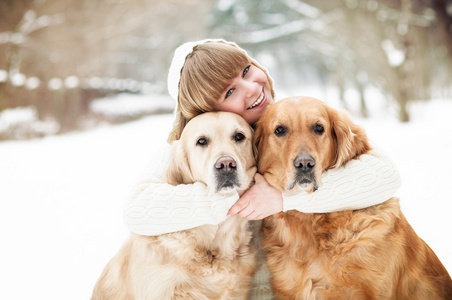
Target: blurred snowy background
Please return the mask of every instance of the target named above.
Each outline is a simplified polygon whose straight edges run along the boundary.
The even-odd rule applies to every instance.
[[[141,107],[155,101],[155,95],[166,95],[166,76],[174,49],[183,42],[211,37],[221,37],[236,42],[268,69],[275,80],[277,90],[298,94],[314,88],[321,90],[334,87],[343,107],[350,107],[347,89],[358,92],[359,104],[355,113],[365,117],[370,114],[369,101],[383,102],[393,109],[387,113],[404,122],[410,121],[409,103],[413,101],[425,101],[434,97],[451,97],[452,65],[452,0],[346,0],[330,1],[270,0],[77,0],[1,0],[0,5],[0,113],[0,139],[23,139],[91,128],[101,123],[120,123],[141,117],[145,114],[167,112],[166,106],[154,112],[151,108],[139,110],[127,110],[115,115],[101,109],[104,105],[92,104],[97,99],[127,93],[149,95]],[[369,87],[379,90],[382,97],[370,100],[367,94]]]
[[[448,188],[451,181],[452,157],[452,0],[341,0],[335,1],[257,0],[1,0],[0,7],[0,224],[3,240],[0,252],[0,299],[89,299],[94,284],[106,263],[117,251],[128,234],[122,224],[122,207],[131,189],[170,131],[174,103],[166,93],[166,77],[173,51],[182,42],[210,37],[222,37],[236,42],[268,69],[276,84],[277,98],[295,94],[314,96],[337,108],[348,109],[356,122],[364,126],[370,138],[394,160],[401,172],[403,185],[397,194],[401,199],[402,209],[417,232],[434,250],[451,273],[452,267],[452,244],[450,240],[452,196]]]

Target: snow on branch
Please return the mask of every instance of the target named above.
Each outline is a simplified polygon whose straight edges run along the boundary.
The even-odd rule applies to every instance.
[[[22,34],[27,35],[33,32],[49,26],[62,24],[65,20],[64,14],[57,14],[49,16],[50,15],[44,15],[37,17],[36,12],[32,11],[33,10],[28,10],[24,15],[21,21],[18,31]]]
[[[295,11],[306,17],[311,18],[317,18],[321,16],[322,12],[322,11],[315,7],[303,2],[296,0],[282,0],[283,3],[290,8]]]
[[[324,34],[330,31],[330,23],[344,17],[344,14],[339,10],[334,10],[328,13],[322,13],[318,18],[310,19],[307,18],[295,20],[287,23],[264,29],[251,32],[246,32],[239,34],[237,40],[242,43],[248,43],[252,44],[265,42],[296,33],[299,33],[304,31],[317,32],[321,32]]]
[[[17,45],[23,44],[29,34],[36,31],[50,26],[57,25],[64,23],[65,19],[64,14],[56,14],[51,16],[45,15],[37,17],[36,13],[32,10],[28,10],[24,15],[20,22],[17,30],[13,32],[9,31],[0,33],[0,44],[4,44],[9,43]]]
[[[306,20],[297,20],[281,25],[276,26],[271,28],[250,32],[238,34],[237,40],[242,43],[252,43],[250,44],[266,42],[277,38],[300,32],[305,31],[313,27],[315,22]]]
[[[408,25],[423,27],[427,27],[431,25],[435,20],[435,15],[431,10],[427,10],[425,14],[419,15],[421,14],[410,13],[408,20]],[[391,20],[392,21],[400,21],[401,18],[403,18],[405,13],[401,11],[387,7],[384,7],[377,11],[377,19],[381,21]]]

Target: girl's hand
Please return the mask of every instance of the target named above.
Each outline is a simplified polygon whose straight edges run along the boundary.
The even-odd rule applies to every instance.
[[[241,217],[245,217],[249,220],[259,220],[279,212],[283,211],[283,201],[281,192],[268,184],[262,174],[256,173],[254,177],[255,183],[252,187],[248,189],[230,209],[227,216],[232,216],[238,213]]]

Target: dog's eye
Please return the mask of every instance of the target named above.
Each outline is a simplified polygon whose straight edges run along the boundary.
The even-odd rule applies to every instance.
[[[316,134],[321,135],[325,132],[323,131],[325,131],[323,126],[319,124],[315,124],[313,129]]]
[[[286,128],[283,126],[278,126],[277,128],[276,126],[275,132],[274,130],[275,135],[281,137],[279,136],[284,136],[286,133]]]
[[[197,141],[196,145],[199,146],[207,146],[208,142],[209,141],[205,138],[199,138]]]
[[[245,139],[245,136],[241,133],[236,133],[234,137],[234,140],[237,142],[239,142]]]

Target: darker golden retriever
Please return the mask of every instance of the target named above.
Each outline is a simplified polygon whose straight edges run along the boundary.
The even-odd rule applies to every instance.
[[[252,236],[247,220],[238,216],[231,217],[218,225],[206,225],[183,231],[151,237],[133,234],[116,256],[108,263],[94,289],[92,299],[154,299],[158,300],[171,299],[197,300],[204,299],[246,299],[251,288],[251,282],[256,266],[255,254],[250,242]],[[232,189],[246,190],[252,181],[256,169],[252,143],[252,128],[240,117],[232,113],[220,112],[203,114],[191,120],[185,128],[180,139],[174,142],[170,165],[167,172],[168,182],[174,185],[201,182],[206,184],[212,195],[226,192]]]
[[[411,300],[452,299],[452,282],[450,276],[435,254],[423,240],[418,237],[401,212],[398,199],[392,198],[381,204],[359,210],[319,214],[290,211],[271,216],[264,220],[262,231],[268,266],[272,274],[272,286],[278,299],[401,299]],[[363,129],[352,123],[344,113],[335,110],[316,99],[304,97],[295,97],[282,100],[271,106],[257,124],[255,138],[259,153],[258,170],[269,183],[285,193],[291,193],[301,189],[307,189],[313,192],[321,185],[320,174],[325,170],[342,166],[349,161],[371,150]]]

